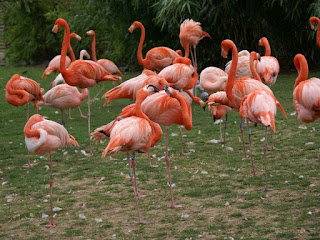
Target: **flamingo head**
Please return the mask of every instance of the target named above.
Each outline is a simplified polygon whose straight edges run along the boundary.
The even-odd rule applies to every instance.
[[[91,36],[95,35],[95,34],[94,30],[90,30],[86,32],[86,35]]]
[[[82,39],[78,34],[77,34],[74,32],[70,34],[70,38],[73,39],[77,39],[80,43]]]
[[[233,45],[235,46],[235,45],[232,40],[226,39],[227,40],[223,40],[221,44],[221,55],[223,58],[227,58],[228,52]]]
[[[129,30],[130,33],[132,33],[134,29],[135,29],[141,25],[143,25],[138,21],[134,21],[131,26],[130,26],[128,30]]]
[[[58,18],[55,22],[54,27],[53,25],[52,31],[53,33],[57,33],[58,30],[63,26],[64,26],[68,25],[66,21],[64,19],[60,18]]]
[[[310,20],[309,19],[311,29],[314,30],[315,28],[315,24],[317,21],[318,25],[320,20],[318,19],[320,18],[315,17],[311,17]]]

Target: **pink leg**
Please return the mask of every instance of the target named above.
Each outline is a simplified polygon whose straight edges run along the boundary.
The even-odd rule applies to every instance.
[[[253,156],[252,145],[251,134],[251,130],[249,122],[247,120],[248,135],[249,141],[250,151],[250,155],[252,166],[253,176],[257,175],[255,174],[254,161]]]
[[[240,127],[241,135],[243,146],[244,155],[244,159],[247,159],[247,156],[246,151],[244,138],[243,129],[243,120],[244,119],[240,118]]]
[[[227,150],[226,149],[226,146],[225,148],[226,144],[226,135],[227,123],[227,119],[228,115],[226,113],[225,122],[224,132],[223,147],[223,151]]]
[[[104,84],[106,83],[102,82],[102,86],[101,90],[97,93],[93,99],[92,99],[90,104],[93,102],[96,97],[98,97],[101,92],[105,89],[105,85]]]
[[[191,152],[185,153],[183,151],[183,141],[182,130],[182,126],[181,125],[179,126],[180,130],[180,155],[189,155],[190,153]]]
[[[71,108],[69,108],[69,113],[68,120],[73,120],[73,118],[71,116]]]
[[[88,106],[88,114],[87,112],[88,120],[88,133],[89,145],[90,153],[86,154],[86,156],[92,156],[93,154],[91,141],[91,137],[90,122],[90,115],[91,117],[90,107],[91,103],[90,103],[91,101],[90,100],[89,89],[88,92],[88,104],[87,102]]]
[[[64,111],[62,108],[61,111],[62,117],[61,115],[62,121],[62,125],[65,127],[66,126],[64,120]]]
[[[265,137],[265,143],[264,154],[265,170],[265,180],[266,186],[265,191],[270,191],[273,189],[269,189],[268,185],[267,174],[267,150],[268,146],[267,141],[267,134],[268,126],[266,126]]]
[[[81,110],[80,106],[78,106],[78,108],[81,118],[87,118],[87,116],[84,116]]]
[[[271,127],[270,130],[271,135],[272,145],[271,150],[273,151],[274,150],[274,146],[273,135],[273,130]]]
[[[132,166],[133,168],[133,174],[131,170],[131,164],[130,162],[128,153],[127,152],[127,156],[129,172],[130,179],[135,190],[135,197],[137,198],[141,198],[146,197],[146,195],[142,195],[138,193],[138,190],[136,180],[135,170],[135,166],[136,165]],[[132,164],[134,163],[135,165],[135,155],[133,153],[132,158]]]
[[[175,209],[173,208],[181,207],[181,205],[176,205],[174,204],[173,195],[172,182],[170,170],[170,160],[168,154],[168,140],[169,132],[169,128],[170,127],[166,126],[166,150],[165,157],[166,165],[168,173],[168,176],[170,188],[171,204],[170,208]]]
[[[141,220],[141,219],[139,207],[138,201],[138,197],[135,196],[137,196],[138,192],[137,194],[137,188],[135,172],[135,155],[133,152],[132,157],[132,166],[134,174],[134,188],[133,186],[134,191],[134,195],[135,197],[134,197],[136,205],[137,212],[138,216],[138,222],[136,223],[141,224],[145,224],[147,223]]]
[[[52,154],[50,151],[50,178],[49,182],[50,186],[50,205],[51,215],[51,219],[50,224],[44,225],[47,227],[55,227],[55,225],[53,221],[53,209],[52,194],[53,178],[52,161]]]

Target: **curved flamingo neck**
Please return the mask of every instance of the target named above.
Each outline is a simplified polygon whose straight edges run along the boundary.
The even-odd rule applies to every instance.
[[[256,68],[254,64],[254,59],[255,61],[258,57],[257,53],[253,51],[252,53],[251,51],[250,58],[250,69],[252,74],[254,78],[255,79],[261,82],[262,82],[262,81],[256,70]]]
[[[319,27],[320,19],[316,17],[311,17],[309,21],[310,21],[311,29],[314,29],[315,25],[316,22],[317,24],[317,31],[316,42],[319,48],[320,46],[320,34]]]
[[[150,124],[151,122],[151,120],[142,112],[141,105],[144,100],[148,97],[148,92],[147,92],[143,89],[141,89],[137,92],[136,97],[135,110],[136,116],[147,120]]]
[[[92,30],[91,29],[92,33],[92,42],[91,46],[92,54],[92,60],[96,62],[97,62],[96,53],[96,39],[95,32]]]
[[[41,115],[37,114],[36,114],[29,118],[29,119],[24,128],[24,132],[26,137],[31,138],[31,137],[35,137],[39,138],[40,136],[40,131],[37,129],[31,129],[31,128],[35,123],[43,121],[43,117]]]
[[[185,53],[184,57],[188,58],[189,56],[189,45],[185,47],[183,47],[185,51]]]
[[[70,41],[69,40],[68,49],[70,53],[72,63],[73,62],[77,59],[76,58],[72,48],[71,45]],[[70,40],[72,38],[76,38],[76,34],[75,33],[71,33],[70,36]]]
[[[228,76],[226,87],[226,93],[233,107],[235,107],[236,106],[232,90],[234,85],[234,80],[237,68],[238,58],[238,52],[236,47],[234,43],[230,40],[225,40],[221,43],[222,51],[222,56],[225,58],[227,58],[227,54],[230,49],[231,49],[232,53],[232,61],[230,69]]]
[[[88,88],[83,88],[82,90],[81,88],[80,100],[83,101],[88,95]]]
[[[137,58],[140,64],[144,66],[145,60],[146,59],[143,59],[142,53],[142,49],[145,38],[145,29],[141,22],[136,22],[136,27],[140,28],[141,30],[141,34],[140,41],[138,47],[137,54]]]
[[[308,66],[307,61],[303,55],[301,54],[297,54],[294,59],[294,64],[298,72],[298,77],[297,77],[294,85],[294,89],[303,81],[307,80],[308,76]]]
[[[15,95],[20,97],[15,98],[15,102],[18,104],[24,104],[29,101],[29,95],[26,91],[18,89],[13,89],[12,85],[14,81],[18,80],[20,79],[20,75],[16,74],[12,76],[12,77],[8,82],[6,86],[6,91],[7,91],[9,95]]]
[[[64,36],[62,44],[61,52],[60,65],[60,71],[62,74],[62,75],[66,73],[66,62],[67,48],[69,44],[70,46],[70,30],[68,24],[64,21],[62,21],[62,27],[64,27]]]
[[[182,111],[182,116],[183,124],[187,130],[191,130],[192,128],[192,117],[191,110],[188,106],[186,101],[188,101],[182,93],[177,92],[174,90],[172,90],[171,94],[170,92],[171,97],[175,98],[179,101]]]
[[[271,56],[271,48],[269,42],[266,37],[264,37],[259,40],[259,44],[260,46],[264,46],[265,48],[265,56]]]

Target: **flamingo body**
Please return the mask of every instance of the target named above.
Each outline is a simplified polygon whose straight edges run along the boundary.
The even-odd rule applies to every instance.
[[[200,77],[200,86],[210,95],[216,92],[225,90],[226,82],[228,77],[227,73],[222,70],[222,69],[215,67],[207,67],[201,72]]]

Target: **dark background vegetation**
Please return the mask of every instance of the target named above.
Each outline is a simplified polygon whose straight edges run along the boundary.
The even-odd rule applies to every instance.
[[[71,30],[84,37],[86,31],[92,29],[96,30],[97,44],[97,57],[110,59],[120,67],[131,69],[140,68],[136,59],[136,52],[140,34],[139,29],[131,34],[127,30],[134,20],[142,21],[146,29],[146,38],[143,53],[155,46],[167,46],[173,49],[182,49],[179,40],[179,26],[187,17],[201,22],[203,30],[208,32],[212,36],[212,40],[206,38],[201,41],[197,47],[199,71],[208,66],[217,66],[221,67],[225,64],[220,55],[220,42],[227,38],[232,39],[236,44],[239,50],[245,49],[257,51],[264,55],[263,49],[258,46],[258,40],[264,36],[268,38],[272,49],[272,55],[279,59],[282,71],[289,71],[294,69],[293,58],[296,53],[301,53],[305,55],[309,63],[310,70],[316,70],[320,57],[320,53],[316,43],[316,32],[311,30],[308,19],[312,16],[320,16],[320,1],[302,0],[291,1],[287,0],[248,0],[244,1],[236,0],[98,0],[57,0],[53,1],[43,0],[24,0],[8,1],[0,1],[3,12],[1,16],[6,28],[2,40],[8,45],[5,54],[7,63],[15,65],[42,64],[47,62],[60,52],[63,33],[58,34],[57,40],[52,36],[51,30],[57,18],[62,17],[68,22]],[[72,42],[74,50],[77,54],[83,48],[89,50],[91,38],[86,38],[80,43]]]

